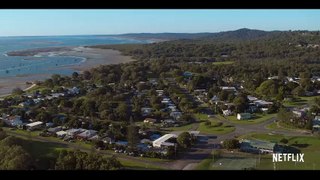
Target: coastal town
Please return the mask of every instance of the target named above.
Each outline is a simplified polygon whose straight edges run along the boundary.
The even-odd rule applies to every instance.
[[[146,78],[133,84],[125,84],[119,86],[118,82],[95,83],[91,79],[92,74],[87,71],[82,74],[74,73],[71,77],[56,75],[43,82],[34,82],[31,88],[24,91],[18,88],[14,89],[11,95],[0,100],[1,112],[1,125],[7,133],[33,139],[40,136],[42,140],[73,144],[79,142],[93,147],[98,151],[119,154],[141,158],[154,158],[171,160],[172,165],[176,162],[183,161],[183,157],[189,154],[197,156],[196,152],[190,152],[191,149],[201,150],[201,142],[206,141],[210,147],[209,152],[216,149],[230,153],[237,149],[239,153],[258,154],[267,154],[275,152],[294,152],[300,150],[286,145],[286,139],[282,138],[279,142],[242,138],[250,132],[250,126],[264,124],[260,132],[268,132],[269,136],[280,134],[291,134],[310,137],[318,135],[320,124],[320,119],[317,113],[320,89],[315,88],[311,91],[297,90],[305,78],[303,73],[300,77],[288,77],[270,76],[264,80],[254,93],[247,92],[243,81],[237,82],[233,81],[231,77],[221,79],[223,86],[216,86],[217,79],[213,77],[209,80],[198,74],[189,71],[181,72],[169,72],[159,77]],[[278,95],[275,99],[263,95],[274,87],[269,84],[282,82],[286,86],[294,86],[290,95],[286,97],[282,95],[280,104]],[[89,97],[100,95],[109,96],[109,101],[102,100],[102,103]],[[312,85],[320,84],[320,78],[315,76],[308,79]],[[187,164],[183,163],[180,168],[185,168],[196,163],[185,160]],[[295,105],[302,99],[309,99],[302,105]],[[255,132],[260,133],[258,127]]]
[[[0,69],[0,170],[86,170],[100,171],[117,170],[302,170],[320,170],[320,33],[317,21],[320,15],[316,10],[294,10],[290,11],[276,10],[200,10],[113,10],[109,9],[89,10],[14,10],[0,11]]]

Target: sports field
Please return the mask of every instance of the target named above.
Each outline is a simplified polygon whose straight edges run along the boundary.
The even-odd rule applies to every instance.
[[[255,158],[245,157],[224,157],[220,158],[211,165],[211,168],[215,170],[242,170],[246,169],[255,168],[258,161],[259,160]]]

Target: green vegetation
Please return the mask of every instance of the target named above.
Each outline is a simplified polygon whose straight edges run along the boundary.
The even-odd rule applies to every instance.
[[[177,127],[164,128],[165,130],[174,131],[190,131],[188,130],[192,129],[192,127],[197,123],[192,123],[190,124],[189,124]]]
[[[163,170],[163,168],[159,166],[149,164],[141,162],[136,161],[132,161],[128,159],[124,160],[126,159],[121,159],[119,160],[121,164],[126,168],[124,169],[139,170]]]
[[[261,123],[267,120],[271,120],[269,119],[276,117],[276,114],[267,114],[265,115],[256,115],[256,117],[252,119],[246,120],[237,120],[236,116],[226,116],[225,118],[230,121],[234,123],[241,124],[254,124]],[[222,119],[225,117],[220,116],[221,119],[222,117]]]
[[[292,99],[294,100],[287,100],[283,102],[283,105],[287,107],[297,107],[309,104],[310,105],[312,105],[314,100],[317,98],[319,98],[320,96],[301,96],[303,97],[299,97]]]
[[[216,65],[229,65],[234,63],[234,61],[220,61],[218,62],[214,62],[211,64]]]
[[[198,129],[201,133],[208,134],[218,134],[218,135],[230,133],[234,131],[235,129],[235,127],[230,125],[224,125],[224,124],[219,126],[215,126],[217,125],[217,122],[213,120],[209,120],[214,123],[210,125],[209,126],[205,124],[205,122],[200,123],[200,125]]]
[[[266,126],[266,128],[275,130],[285,130],[283,129],[288,130],[296,131],[294,130],[300,130],[302,129],[291,126],[287,124],[285,124],[281,122],[274,122]]]

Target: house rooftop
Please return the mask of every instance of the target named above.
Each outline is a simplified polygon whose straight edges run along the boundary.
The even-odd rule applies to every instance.
[[[39,121],[31,123],[30,123],[25,126],[32,127],[43,124],[43,122]]]
[[[242,140],[241,143],[242,146],[249,146],[254,147],[260,149],[273,149],[276,144],[276,143],[269,142],[265,141],[255,140]]]

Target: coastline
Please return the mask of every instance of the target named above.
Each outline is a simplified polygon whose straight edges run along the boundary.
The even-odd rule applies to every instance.
[[[51,48],[46,48],[46,51],[41,50],[39,52],[35,53],[31,56],[26,56],[31,58],[40,54],[44,59],[50,55],[72,57],[84,59],[79,63],[76,63],[71,65],[61,66],[54,69],[62,70],[67,69],[80,72],[94,68],[100,65],[117,64],[125,63],[134,61],[136,61],[129,56],[120,55],[122,53],[116,50],[108,49],[91,48],[89,47],[76,46],[78,47],[67,47],[58,49],[54,47],[50,49]],[[14,76],[10,77],[0,78],[0,97],[4,97],[6,95],[10,95],[13,89],[18,87],[22,89],[27,89],[30,85],[27,85],[26,82],[41,81],[51,77],[51,74],[30,74],[22,76]],[[37,52],[34,48],[33,50],[25,50],[28,51]],[[21,51],[23,55],[26,51]]]

